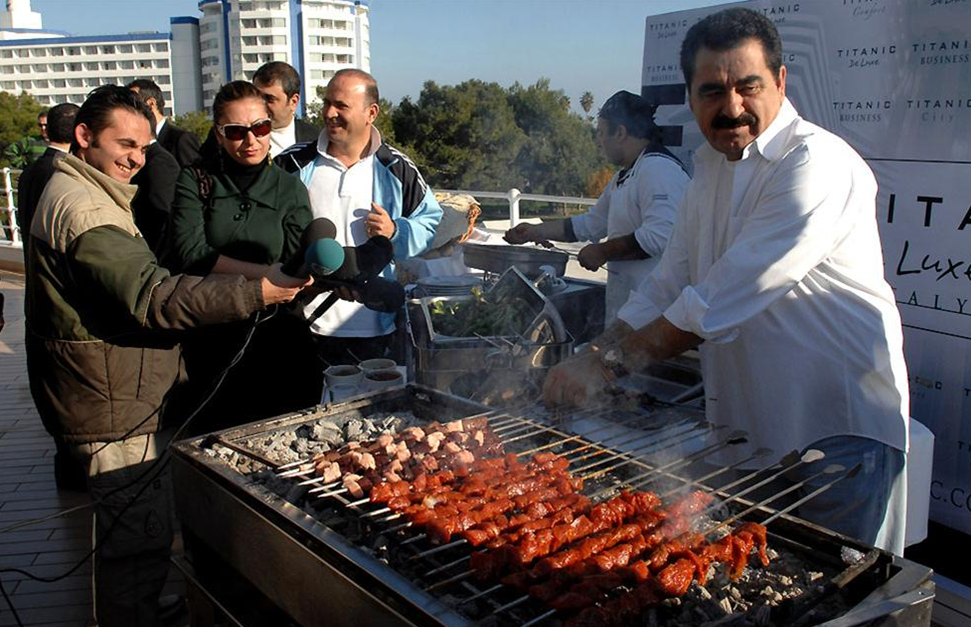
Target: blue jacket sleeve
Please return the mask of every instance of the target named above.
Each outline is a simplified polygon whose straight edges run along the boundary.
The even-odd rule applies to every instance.
[[[395,260],[401,260],[416,256],[426,251],[434,238],[437,227],[441,220],[443,213],[430,188],[426,188],[424,196],[416,209],[407,217],[395,217],[396,231],[392,239],[395,246]]]

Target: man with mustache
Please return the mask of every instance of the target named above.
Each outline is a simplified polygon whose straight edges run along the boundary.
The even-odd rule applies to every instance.
[[[681,47],[681,61],[691,108],[708,143],[695,153],[695,176],[687,189],[671,238],[660,263],[620,311],[619,322],[594,343],[594,349],[550,370],[543,392],[549,405],[581,405],[621,373],[641,371],[650,364],[698,346],[702,359],[707,417],[713,422],[747,430],[750,447],[768,446],[779,457],[793,449],[818,448],[827,458],[792,479],[806,478],[827,464],[863,465],[859,474],[798,508],[801,517],[900,554],[903,549],[906,488],[903,468],[908,442],[908,390],[900,320],[891,287],[886,283],[876,217],[876,179],[862,158],[842,139],[802,119],[786,97],[786,69],[781,62],[781,40],[772,22],[755,11],[732,7],[701,20],[689,30]]]
[[[384,143],[374,123],[380,111],[378,87],[374,77],[356,68],[337,71],[328,84],[322,110],[326,126],[315,141],[296,144],[275,157],[275,163],[298,176],[308,189],[314,216],[329,218],[337,227],[336,239],[343,245],[356,246],[375,236],[388,237],[394,246],[394,259],[406,259],[424,252],[433,239],[443,212],[414,163],[403,153]],[[359,303],[342,300],[310,322],[320,357],[328,365],[346,364],[384,356],[391,343],[395,314],[372,311]],[[304,307],[304,314],[311,318],[326,295],[320,295]],[[394,280],[393,262],[381,273],[384,278]]]

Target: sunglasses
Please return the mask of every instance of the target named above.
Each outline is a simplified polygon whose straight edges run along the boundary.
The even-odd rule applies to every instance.
[[[270,118],[266,118],[255,122],[250,125],[234,124],[217,125],[216,127],[218,132],[227,139],[234,141],[240,141],[245,139],[248,133],[252,132],[255,137],[262,137],[268,135],[272,130]]]

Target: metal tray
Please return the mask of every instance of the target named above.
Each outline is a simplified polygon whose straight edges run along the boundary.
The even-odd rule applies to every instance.
[[[569,257],[566,253],[546,250],[535,247],[507,245],[495,245],[464,243],[463,247],[464,251],[464,262],[466,266],[497,274],[500,274],[513,266],[529,278],[539,277],[543,273],[541,266],[548,265],[553,267],[557,276],[564,276]]]

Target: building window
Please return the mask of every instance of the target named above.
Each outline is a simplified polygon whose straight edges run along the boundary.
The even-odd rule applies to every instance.
[[[133,45],[129,44],[118,45],[118,49],[120,53],[129,54],[133,52]]]

